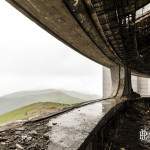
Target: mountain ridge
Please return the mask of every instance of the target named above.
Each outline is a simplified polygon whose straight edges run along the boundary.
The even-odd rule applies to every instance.
[[[2,97],[0,97],[0,114],[7,113],[5,112],[11,111],[20,107],[21,107],[32,104],[32,103],[41,102],[52,102],[66,104],[72,104],[79,103],[90,100],[93,100],[94,96],[92,95],[88,95],[72,91],[62,90],[48,89],[44,89],[46,90],[40,90],[24,91],[16,92],[6,95]]]

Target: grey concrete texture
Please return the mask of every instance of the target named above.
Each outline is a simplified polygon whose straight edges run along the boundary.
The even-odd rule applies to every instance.
[[[62,0],[49,1],[49,0],[21,0],[7,0],[7,1],[32,20],[39,25],[48,32],[78,52],[100,64],[110,67],[115,63],[112,61],[105,55],[99,49],[93,42],[80,26],[76,20],[69,11],[65,4]]]
[[[98,123],[110,110],[112,108],[117,104],[115,100],[116,99],[108,99],[106,100],[105,100],[92,104],[76,109],[72,111],[56,117],[57,118],[52,118],[48,123],[51,128],[51,130],[49,134],[51,142],[49,145],[49,150],[55,149],[56,150],[77,150],[89,135]]]
[[[117,65],[113,67],[109,69],[111,70],[106,70],[106,68],[104,68],[103,73],[103,87],[104,87],[103,91],[104,97],[113,97],[117,100],[121,102],[122,100],[126,100],[131,98],[132,99],[135,95],[135,97],[139,97],[140,95],[135,93],[133,90],[132,86],[131,77],[131,70],[129,68],[123,67]]]

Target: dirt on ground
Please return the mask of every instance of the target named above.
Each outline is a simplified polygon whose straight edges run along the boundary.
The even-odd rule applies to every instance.
[[[47,125],[48,121],[49,120],[45,119],[44,120],[36,122],[29,122],[22,125],[16,125],[18,126],[12,125],[13,126],[11,129],[7,129],[2,131],[0,131],[0,150],[44,150],[48,149],[48,145],[50,142],[49,135],[50,127]]]

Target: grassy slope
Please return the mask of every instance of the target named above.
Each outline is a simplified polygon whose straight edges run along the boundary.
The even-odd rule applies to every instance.
[[[74,104],[83,102],[84,100],[77,97],[71,96],[70,95],[65,93],[65,91],[53,90],[39,90],[37,91],[23,91],[10,94],[6,95],[2,97],[0,97],[0,115],[8,112],[34,103],[43,102],[61,103],[62,104]]]
[[[44,113],[50,112],[54,112],[58,110],[62,109],[70,105],[56,103],[48,102],[38,102],[40,103],[36,103],[20,108],[15,110],[4,114],[0,116],[0,124],[2,123],[6,123],[11,121],[20,120],[27,119]]]

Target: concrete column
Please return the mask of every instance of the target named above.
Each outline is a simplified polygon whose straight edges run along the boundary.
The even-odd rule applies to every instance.
[[[137,80],[138,77],[133,75],[131,77],[132,87],[134,92],[138,92],[138,86],[137,82],[138,78]]]
[[[121,74],[120,76],[121,68],[122,67],[115,65],[117,66],[112,67],[111,69],[111,73],[112,87],[112,94],[111,92],[112,97],[117,97],[118,95],[122,95],[122,91],[120,89],[120,85],[122,85],[124,81],[122,80],[121,79]],[[122,78],[124,78],[123,76]]]
[[[146,96],[150,95],[150,82],[149,78],[145,78],[136,76],[132,76],[132,84],[134,91],[138,93],[142,96]]]
[[[116,65],[109,69],[110,68],[103,67],[103,96],[104,98],[113,97],[120,97],[122,96],[123,88],[122,88],[124,84],[124,73],[121,72],[124,72],[124,69],[118,65]]]
[[[119,101],[123,99],[130,99],[135,98],[140,96],[140,95],[134,92],[133,92],[131,80],[131,72],[129,68],[125,67],[117,66],[113,66],[115,67],[111,68],[112,84],[112,94],[115,98],[119,100]]]
[[[131,71],[128,67],[125,66],[124,70],[125,68],[124,77],[124,86],[123,95],[121,96],[130,97],[133,91],[132,87],[131,78]]]
[[[112,86],[111,79],[111,73],[109,68],[103,67],[103,98],[106,98],[111,97]]]
[[[125,99],[130,99],[135,98],[141,96],[135,92],[139,91],[138,90],[138,86],[140,86],[137,84],[138,80],[136,76],[134,79],[135,80],[131,82],[131,71],[128,67],[124,67],[117,65],[109,69],[104,67],[103,68],[103,97],[106,98],[110,97],[114,97],[120,101],[120,100]],[[132,88],[132,83],[133,85],[135,90],[134,92]],[[145,83],[143,82],[142,82],[143,84]]]
[[[137,77],[139,78],[137,78],[138,90],[138,94],[139,92],[142,96],[146,96],[149,95],[149,90],[148,92],[149,88],[148,78]]]
[[[148,96],[150,96],[150,79],[148,79]]]

